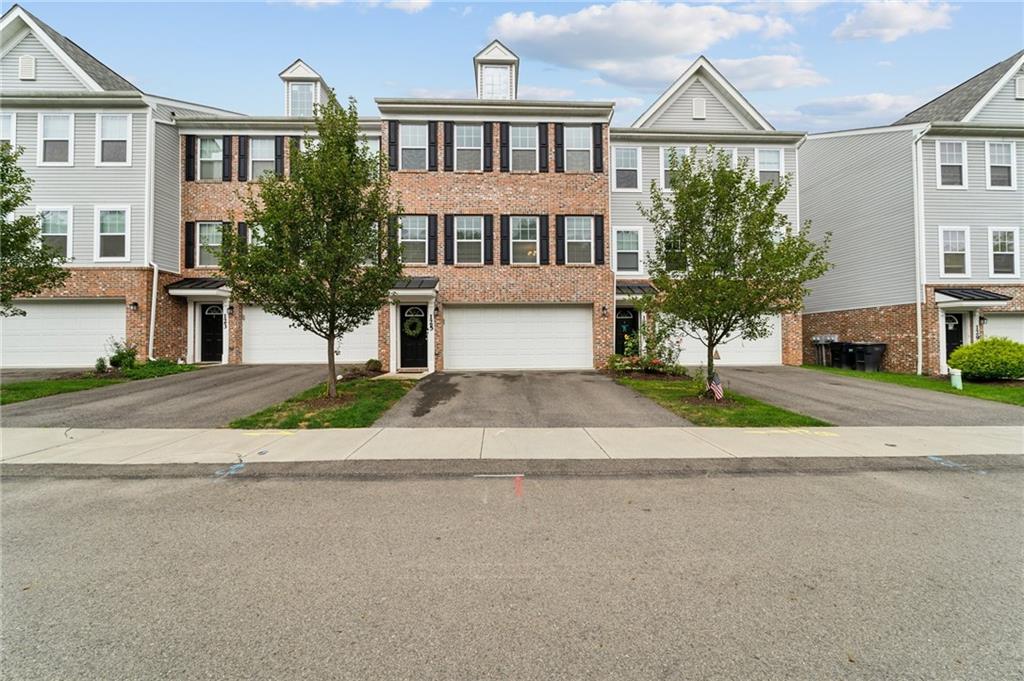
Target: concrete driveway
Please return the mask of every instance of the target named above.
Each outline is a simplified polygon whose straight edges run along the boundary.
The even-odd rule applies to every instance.
[[[803,368],[779,367],[724,367],[720,369],[721,378],[726,387],[754,398],[840,426],[943,426],[1024,425],[1024,409],[1002,403],[832,374]]]
[[[3,406],[3,426],[10,427],[148,428],[193,428],[226,426],[229,422],[286,399],[326,379],[326,367],[318,365],[223,365],[160,378],[128,382],[96,389],[58,395]]]
[[[570,372],[539,371],[535,372],[489,372],[437,373],[425,378],[376,422],[377,427],[644,427],[690,425],[684,420],[599,372]]]

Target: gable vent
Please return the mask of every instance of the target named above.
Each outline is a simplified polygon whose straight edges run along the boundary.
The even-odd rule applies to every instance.
[[[36,61],[34,56],[30,55],[22,55],[19,59],[19,80],[35,80],[36,76]]]
[[[1024,76],[1017,76],[1015,80],[1015,95],[1016,99],[1024,99]]]
[[[694,98],[692,101],[692,115],[693,119],[706,119],[706,98]]]

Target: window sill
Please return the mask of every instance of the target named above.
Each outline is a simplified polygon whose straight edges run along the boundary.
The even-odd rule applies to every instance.
[[[94,262],[101,263],[126,263],[131,261],[131,258],[127,257],[121,258],[100,258],[96,257],[98,258],[94,258]]]
[[[74,162],[37,162],[37,167],[74,167]]]
[[[1016,279],[1020,279],[1020,273],[1007,274],[993,273],[989,276],[992,278],[1005,279],[1012,280]]]
[[[950,185],[937,185],[936,188],[940,190],[955,190],[953,191],[959,190],[961,191],[969,189],[969,187],[965,185],[960,185],[956,186]]]
[[[99,162],[95,163],[95,167],[99,168],[108,167],[117,167],[121,168],[126,167],[131,167],[132,163],[129,161],[127,162]]]
[[[615,192],[628,193],[638,193],[644,191],[640,188],[623,188],[615,187],[611,190]]]
[[[456,169],[452,171],[446,171],[458,174],[484,174],[492,171],[486,171],[482,169],[474,169],[466,170]]]
[[[989,191],[1015,191],[1017,187],[1013,186],[988,186],[985,188]]]
[[[596,263],[565,263],[563,267],[574,268],[585,268],[604,267],[594,264]]]
[[[540,263],[510,263],[510,266],[516,268],[538,268],[542,266]]]
[[[939,277],[946,279],[971,279],[971,273],[957,274],[948,274],[940,271]]]
[[[201,184],[226,184],[227,182],[221,179],[197,179],[193,182]]]
[[[423,174],[431,172],[435,172],[437,171],[432,171],[428,169],[411,169],[402,168],[393,172],[412,174]]]
[[[485,263],[454,263],[453,267],[460,268],[481,268],[485,266]]]

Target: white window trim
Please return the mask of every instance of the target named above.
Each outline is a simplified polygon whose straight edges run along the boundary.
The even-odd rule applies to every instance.
[[[35,210],[37,217],[41,220],[42,213],[47,212],[60,212],[62,211],[67,213],[67,239],[65,256],[69,261],[73,259],[72,239],[73,229],[73,206],[37,206]],[[42,228],[41,221],[38,225]],[[41,233],[40,237],[44,236]]]
[[[936,180],[936,188],[942,190],[965,190],[969,188],[968,175],[968,166],[967,145],[966,140],[936,139],[934,147]],[[941,181],[941,143],[957,143],[961,146],[962,170],[962,177],[963,181],[962,185],[943,185]]]
[[[423,149],[425,161],[423,168],[412,168],[407,170],[422,171],[429,170],[430,165],[429,161],[430,127],[428,122],[400,122],[398,133],[398,166],[399,170],[406,170],[403,161],[403,149]],[[403,126],[416,126],[425,128],[425,137],[424,146],[407,146],[403,144],[402,130]]]
[[[496,100],[508,100],[512,99],[511,93],[513,76],[511,64],[480,64],[480,88],[479,99],[498,101]],[[499,97],[488,97],[486,92],[487,88],[485,74],[491,71],[504,71],[506,75],[506,81],[507,85],[503,96]]]
[[[308,81],[289,81],[286,90],[286,104],[288,116],[307,117],[311,117],[315,112],[315,108],[319,98],[319,82]],[[311,85],[311,103],[312,111],[309,116],[299,116],[293,113],[292,104],[292,88],[297,85]]]
[[[986,189],[997,191],[1011,191],[1016,190],[1017,180],[1016,164],[1017,160],[1016,147],[1016,142],[1011,140],[985,140]],[[991,169],[990,146],[993,144],[1009,144],[1011,149],[1010,176],[1010,186],[1006,187],[1000,186],[992,186]]]
[[[625,192],[641,192],[643,189],[642,166],[642,157],[643,147],[636,145],[614,145],[612,148],[612,187],[614,191]],[[622,187],[621,189],[617,184],[617,170],[619,169],[617,163],[617,151],[620,149],[634,149],[636,153],[637,164],[635,169],[637,173],[637,184],[636,188]]]
[[[453,262],[457,265],[479,265],[484,263],[485,259],[484,247],[485,249],[484,232],[485,228],[483,216],[471,215],[455,215],[452,221],[454,246]],[[458,222],[460,218],[473,218],[479,220],[480,235],[479,239],[460,239],[458,235]],[[468,261],[464,262],[459,259],[459,243],[480,243],[480,258],[476,261]]]
[[[17,112],[13,111],[4,112],[4,115],[9,115],[11,122],[10,130],[11,134],[10,140],[6,140],[10,143],[12,149],[17,149]]]
[[[469,123],[455,123],[453,126],[453,133],[454,137],[453,144],[454,151],[453,168],[455,172],[483,172],[483,152],[486,140],[484,138],[484,126],[481,124]],[[458,127],[477,127],[480,131],[480,147],[460,146],[458,142]],[[479,169],[460,169],[458,161],[460,150],[479,150]],[[429,146],[429,125],[428,127],[428,148]]]
[[[524,265],[526,266],[539,265],[541,260],[540,247],[540,218],[534,215],[509,215],[509,265]],[[520,218],[530,219],[534,221],[536,235],[533,241],[535,245],[535,260],[532,262],[516,262],[514,245],[517,243],[529,243],[528,240],[514,238],[512,222]]]
[[[428,216],[421,214],[408,214],[399,217],[398,228],[398,240],[400,245],[404,245],[404,243],[424,243],[424,256],[422,261],[410,261],[406,260],[403,253],[402,260],[402,264],[407,265],[426,266],[429,262],[429,241],[430,237],[429,230],[430,225]],[[401,219],[408,217],[424,218],[424,239],[413,239],[405,240],[402,236],[402,230]]]
[[[643,238],[643,230],[639,227],[626,226],[628,227],[614,227],[612,237],[613,265],[613,269],[616,275],[631,276],[642,276],[645,271],[644,263]],[[638,237],[637,241],[638,247],[638,269],[623,271],[619,269],[618,259],[619,253],[617,246],[617,234],[620,232],[636,232]]]
[[[127,205],[96,205],[94,208],[94,261],[99,262],[129,262],[131,259],[131,207]],[[100,257],[100,213],[110,211],[123,211],[125,214],[125,257]]]
[[[523,125],[511,124],[509,130],[509,173],[518,174],[539,173],[539,155],[540,143],[539,131],[536,124],[527,124]],[[511,130],[517,128],[532,128],[534,131],[535,144],[531,147],[515,147],[513,144]],[[513,170],[513,156],[515,151],[523,151],[531,149],[534,153],[534,166],[532,171]]]
[[[37,116],[37,152],[36,165],[47,167],[70,167],[74,166],[75,153],[75,114],[66,112],[56,111],[49,111],[44,113],[40,112]],[[68,157],[68,161],[64,162],[45,162],[43,159],[43,124],[44,116],[66,116],[69,120]]]
[[[738,169],[738,147],[722,147],[720,148],[715,148],[715,152],[723,151],[730,152],[731,158],[731,167],[733,170]],[[783,156],[784,159],[784,153]]]
[[[785,147],[758,147],[754,149],[754,169],[755,175],[759,182],[761,169],[760,165],[761,157],[761,152],[768,151],[779,151],[779,164],[780,182],[784,181],[786,175],[785,156]]]
[[[222,231],[221,239],[223,244],[223,231],[225,228],[225,223],[222,221],[210,220],[203,220],[195,222],[195,269],[219,269],[219,255],[218,258],[218,264],[210,265],[206,265],[200,264],[201,253],[203,245],[200,237],[201,231],[201,225],[218,224]]]
[[[666,192],[672,190],[665,182],[665,174],[668,167],[666,163],[666,154],[669,149],[676,149],[681,151],[684,158],[690,155],[691,147],[680,147],[669,145],[667,146],[661,146],[658,148],[659,158],[659,184],[662,190]]]
[[[988,235],[989,271],[991,277],[995,278],[1020,279],[1020,230],[1016,227],[1002,227],[988,226]],[[993,236],[996,231],[1007,231],[1013,233],[1014,245],[1013,257],[1014,269],[1014,273],[996,273],[994,263]]]
[[[254,162],[258,161],[263,162],[269,161],[276,162],[276,152],[268,159],[258,159],[254,156],[252,141],[256,139],[269,139],[273,141],[274,137],[260,136],[254,136],[249,139],[249,145],[248,154],[249,158],[248,165],[248,177],[250,182],[256,182],[259,178],[253,173]],[[304,154],[312,144],[313,138],[304,137],[300,139],[300,149]],[[307,139],[311,141],[308,144]]]
[[[230,157],[226,162],[225,159],[224,148],[222,139],[215,135],[199,135],[196,139],[196,163],[195,176],[198,181],[203,182],[219,182],[223,181],[223,163],[231,163]],[[221,139],[220,160],[222,164],[222,170],[221,175],[213,178],[202,178],[202,165],[203,161],[212,161],[217,160],[210,158],[204,159],[202,156],[202,138],[217,139]]]
[[[95,167],[131,167],[132,161],[133,114],[129,113],[123,114],[108,112],[96,113],[95,124]],[[101,153],[102,149],[102,140],[101,121],[104,116],[126,116],[127,120],[126,153],[126,160],[123,162],[103,162]]]
[[[939,252],[939,276],[947,278],[959,278],[961,279],[970,278],[971,274],[971,257],[970,228],[967,226],[939,226],[938,248]],[[961,274],[959,273],[946,273],[944,259],[944,233],[954,231],[962,231],[965,235],[964,245],[965,253],[965,272]]]
[[[582,262],[570,262],[569,257],[569,251],[568,247],[569,243],[582,243],[582,241],[574,239],[570,240],[568,237],[568,225],[565,225],[565,265],[574,266],[594,265],[595,237],[595,222],[593,216],[581,215],[566,215],[565,219],[574,218],[584,218],[590,220],[590,249],[589,260]]]
[[[593,149],[593,142],[591,136],[591,130],[588,126],[580,125],[568,125],[563,127],[563,172],[571,174],[576,173],[580,174],[589,172],[592,173],[594,168]],[[589,161],[588,170],[583,171],[569,170],[567,166],[568,151],[582,151],[587,150]],[[565,128],[578,128],[587,130],[588,134],[588,142],[586,148],[574,147],[570,147],[565,136]]]

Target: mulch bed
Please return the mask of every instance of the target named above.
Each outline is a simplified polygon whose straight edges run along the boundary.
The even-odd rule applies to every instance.
[[[638,380],[676,381],[689,381],[693,379],[689,376],[641,372],[613,372],[613,375]]]

